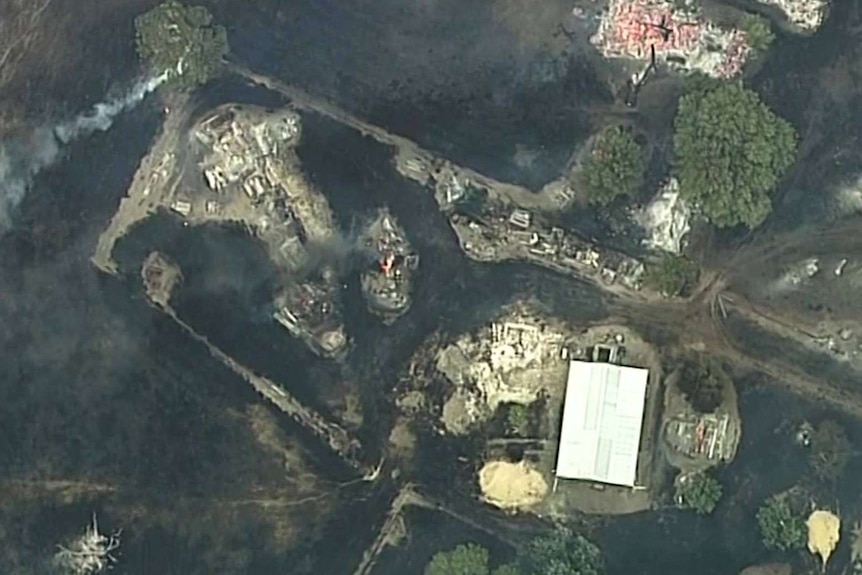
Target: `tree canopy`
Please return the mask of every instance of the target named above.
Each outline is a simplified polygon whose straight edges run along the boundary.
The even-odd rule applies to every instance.
[[[573,534],[569,529],[559,528],[553,534],[534,539],[523,552],[521,558],[522,571],[527,575],[600,575],[602,571],[602,561],[600,549],[592,542],[580,535]]]
[[[519,550],[517,562],[501,565],[492,570],[489,565],[489,555],[487,549],[472,543],[458,545],[454,550],[436,553],[425,569],[424,575],[601,575],[602,569],[601,553],[597,546],[584,537],[574,534],[566,528],[559,528],[549,535],[536,538]]]
[[[223,59],[229,50],[226,32],[222,26],[212,24],[212,16],[208,10],[201,6],[188,7],[175,0],[170,0],[135,18],[135,23],[138,55],[155,74],[167,73],[167,81],[174,83],[180,88],[189,89],[206,82],[220,73]]]
[[[720,483],[711,475],[705,472],[701,472],[685,477],[680,483],[678,489],[678,493],[681,497],[683,505],[694,510],[699,514],[710,514],[715,508],[722,495],[722,488]]]
[[[831,420],[826,420],[815,429],[812,437],[811,446],[810,461],[814,475],[822,480],[833,481],[840,477],[851,455],[851,445],[842,427],[837,423]]]
[[[736,83],[724,83],[692,91],[681,98],[675,120],[674,151],[674,172],[680,184],[680,194],[700,210],[717,227],[730,227],[743,224],[752,229],[762,223],[772,209],[770,197],[780,179],[793,163],[796,155],[796,132],[789,123],[776,115],[762,102],[757,94]]]
[[[582,175],[588,202],[599,205],[609,205],[616,197],[633,195],[641,185],[645,168],[645,155],[641,147],[634,139],[629,130],[621,126],[615,126],[606,129],[600,134],[583,166]]]
[[[741,19],[739,25],[740,29],[744,31],[747,37],[749,45],[756,53],[763,54],[768,50],[775,37],[768,20],[759,15],[751,13],[746,13]]]
[[[786,497],[778,496],[771,496],[757,512],[757,520],[759,524],[764,545],[771,549],[785,550],[800,549],[805,546],[807,538],[807,527],[801,514],[794,511]]]
[[[670,297],[681,295],[696,285],[699,274],[699,269],[696,263],[682,256],[677,256],[670,254],[665,254],[659,264],[649,265],[645,278],[646,284],[653,289]]]
[[[426,567],[424,573],[426,575],[489,575],[489,555],[488,550],[474,543],[467,543],[456,546],[452,551],[439,552],[435,554]]]

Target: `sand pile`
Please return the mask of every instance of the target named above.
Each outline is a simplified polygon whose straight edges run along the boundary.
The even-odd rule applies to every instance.
[[[824,567],[839,541],[840,537],[840,519],[835,515],[828,511],[820,510],[816,510],[809,517],[807,521],[808,529],[808,548],[811,553],[820,556]]]
[[[505,461],[490,461],[480,470],[479,477],[480,488],[486,501],[498,507],[510,509],[532,506],[540,502],[548,492],[548,486],[540,472],[526,464],[526,462],[512,463]]]

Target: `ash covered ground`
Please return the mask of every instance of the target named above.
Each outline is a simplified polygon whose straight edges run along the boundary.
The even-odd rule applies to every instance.
[[[385,487],[363,491],[349,484],[350,473],[255,396],[244,384],[145,302],[134,273],[118,280],[100,275],[88,262],[97,236],[116,207],[158,126],[161,105],[147,101],[108,131],[67,149],[37,177],[0,244],[0,359],[5,375],[0,382],[0,489],[3,493],[0,571],[12,573],[47,573],[55,544],[84,527],[95,508],[108,528],[125,526],[123,570],[128,573],[349,573],[389,505]],[[538,8],[519,2],[255,2],[204,2],[227,25],[238,60],[289,81],[483,172],[536,187],[555,177],[589,131],[590,109],[610,103],[610,93],[580,37],[571,42],[560,28],[571,6],[557,1]],[[430,200],[407,195],[386,171],[383,151],[364,146],[360,135],[319,122],[305,151],[309,172],[343,216],[388,202],[423,255],[416,309],[390,330],[369,321],[357,302],[348,312],[359,341],[349,365],[368,422],[360,432],[373,443],[390,423],[386,394],[415,346],[437,328],[459,334],[488,319],[495,308],[529,291],[558,313],[592,319],[606,314],[599,293],[543,272],[515,265],[494,270],[465,261],[437,213]],[[3,70],[2,131],[13,135],[63,120],[127,81],[134,66],[132,18],[153,2],[46,3],[43,11],[9,5],[0,20],[12,25]],[[753,82],[772,104],[801,128],[803,159],[785,187],[773,226],[780,229],[808,222],[819,177],[850,182],[860,163],[852,145],[857,139],[858,65],[855,4],[841,1],[814,44],[783,36]],[[259,295],[273,276],[263,255],[229,233],[204,231],[190,239],[176,223],[160,223],[126,239],[130,253],[169,243],[200,276],[180,294],[189,318],[261,370],[289,376],[299,396],[325,411],[344,376],[288,340],[267,348],[266,336],[245,337],[262,328]],[[712,557],[711,572],[728,573],[763,558],[751,518],[739,515],[729,503],[710,524],[668,514],[610,521],[601,535],[611,573],[689,572]],[[823,411],[771,390],[762,380],[745,381],[742,410],[755,419],[727,482],[733,504],[748,505],[804,472],[803,456],[789,446],[762,448],[787,419],[823,417]],[[452,533],[449,519],[418,518],[420,533],[410,545],[385,556],[378,573],[420,573],[426,558]],[[464,477],[455,465],[436,470],[438,459],[477,451],[469,441],[454,447],[423,437],[416,475],[439,482],[438,492]],[[347,533],[345,523],[373,517],[365,531]],[[343,554],[332,554],[329,539],[348,541]],[[778,355],[786,347],[763,344],[763,355]],[[352,301],[359,302],[357,283],[347,279]],[[775,398],[787,409],[782,418],[773,407]],[[834,492],[853,491],[849,480]]]

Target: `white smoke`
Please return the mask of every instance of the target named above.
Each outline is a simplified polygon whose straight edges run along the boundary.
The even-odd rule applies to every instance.
[[[135,106],[167,79],[166,73],[157,77],[137,82],[128,92],[121,97],[96,104],[90,111],[82,114],[71,120],[48,127],[44,126],[35,129],[29,136],[5,142],[0,142],[0,233],[10,228],[12,212],[23,198],[30,187],[35,176],[45,168],[55,163],[59,158],[63,147],[77,139],[88,136],[98,131],[107,131],[119,114]]]

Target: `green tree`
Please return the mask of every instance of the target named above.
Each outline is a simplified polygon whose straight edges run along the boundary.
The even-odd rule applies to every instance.
[[[759,524],[764,545],[768,548],[783,550],[801,549],[805,546],[807,537],[807,527],[802,516],[793,510],[786,497],[778,496],[771,496],[757,512],[757,520]]]
[[[771,210],[770,195],[783,175],[793,163],[796,152],[796,132],[790,124],[776,115],[760,100],[758,95],[736,83],[724,83],[716,87],[693,90],[681,98],[675,120],[674,151],[674,172],[680,184],[680,193],[718,227],[730,227],[740,224],[753,228],[762,223]]]
[[[831,420],[826,420],[817,427],[812,436],[811,444],[810,461],[813,473],[821,480],[834,481],[843,473],[851,455],[851,445],[842,427],[837,423]]]
[[[510,564],[506,564],[496,568],[496,569],[492,571],[492,575],[521,575],[522,573],[520,569],[516,565]]]
[[[529,432],[530,420],[528,407],[515,403],[510,405],[507,414],[507,422],[510,428],[518,435],[524,436]]]
[[[739,23],[739,28],[746,34],[749,44],[754,51],[759,54],[765,53],[769,48],[775,37],[768,20],[759,15],[750,13],[746,13],[741,19]]]
[[[189,89],[207,82],[221,71],[223,59],[229,50],[226,32],[222,26],[212,25],[212,16],[208,10],[201,6],[188,7],[175,0],[170,0],[135,18],[135,23],[138,55],[155,74],[167,73],[167,80],[184,89]]]
[[[602,564],[601,553],[598,547],[587,539],[564,528],[559,528],[551,535],[537,538],[530,542],[521,555],[522,571],[529,575],[600,575],[602,571]]]
[[[696,263],[682,256],[677,256],[666,253],[658,264],[649,266],[646,273],[645,281],[648,286],[657,291],[670,297],[681,295],[696,285],[699,274],[699,269]]]
[[[456,546],[453,550],[435,554],[424,570],[424,575],[489,575],[489,555],[488,550],[474,543],[467,543]]]
[[[694,510],[699,514],[710,514],[715,508],[722,495],[722,487],[718,480],[706,472],[702,472],[682,478],[678,487],[678,493],[682,500],[683,505]]]
[[[582,172],[583,180],[588,199],[591,203],[604,206],[609,204],[619,196],[632,196],[642,184],[645,167],[645,156],[641,146],[636,143],[629,130],[621,126],[615,126],[606,129],[599,135],[589,156],[584,163]]]

